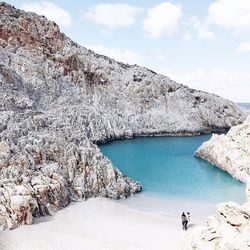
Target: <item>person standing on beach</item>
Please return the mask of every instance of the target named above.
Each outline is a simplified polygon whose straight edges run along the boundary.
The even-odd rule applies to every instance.
[[[190,222],[191,218],[190,220],[190,214],[191,213],[187,212],[187,219],[189,224]]]
[[[184,212],[183,212],[181,216],[182,224],[182,226],[183,230],[187,230],[187,225],[188,221],[186,216]]]

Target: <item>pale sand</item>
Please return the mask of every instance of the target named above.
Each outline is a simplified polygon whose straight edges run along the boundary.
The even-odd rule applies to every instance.
[[[93,250],[114,250],[145,250],[150,249],[159,250],[163,249],[176,250],[182,249],[185,236],[187,233],[181,229],[180,216],[168,216],[160,213],[143,211],[131,208],[124,204],[124,202],[119,202],[101,198],[94,198],[86,201],[75,203],[60,211],[55,216],[37,219],[33,225],[28,226],[24,226],[12,231],[1,233],[0,238],[1,249],[12,250]],[[199,225],[204,218],[200,219],[193,219],[192,224]],[[190,231],[196,227],[191,225]]]

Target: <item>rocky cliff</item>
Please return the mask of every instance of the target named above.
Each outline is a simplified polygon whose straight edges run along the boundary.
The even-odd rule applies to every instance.
[[[237,179],[245,183],[249,182],[250,178],[250,115],[247,120],[243,124],[236,126],[232,127],[226,135],[222,134],[222,135],[213,134],[212,138],[208,141],[203,143],[198,149],[195,153],[195,155],[204,159],[208,161],[217,166],[223,170],[227,172]]]
[[[218,135],[214,134],[210,140],[203,143],[195,153],[198,156],[212,163],[241,181],[247,183],[246,194],[247,192],[247,202],[241,206],[239,204],[232,202],[217,205],[217,214],[209,218],[206,226],[196,228],[189,236],[187,244],[185,249],[189,250],[190,249],[213,249],[220,250],[224,249],[233,250],[237,249],[241,250],[250,249],[250,240],[249,236],[250,224],[250,172],[250,115],[247,120],[242,124],[231,128],[229,132],[225,135]]]
[[[123,175],[108,159],[101,154],[95,143],[120,138],[146,135],[177,134],[194,134],[227,129],[244,121],[245,117],[240,108],[231,102],[214,95],[194,90],[173,81],[167,77],[142,67],[120,63],[110,58],[99,55],[78,45],[61,33],[57,25],[44,17],[18,10],[2,1],[0,7],[0,229],[14,228],[21,224],[32,223],[33,216],[39,216],[53,213],[71,202],[97,196],[116,198],[125,197],[141,190],[140,184]]]
[[[217,205],[217,211],[216,215],[210,217],[207,221],[206,226],[196,228],[189,234],[187,238],[187,242],[184,248],[186,250],[246,250],[250,249],[250,240],[249,236],[250,228],[250,201],[246,202],[243,206],[233,202],[229,202]],[[247,192],[249,193],[249,189]]]

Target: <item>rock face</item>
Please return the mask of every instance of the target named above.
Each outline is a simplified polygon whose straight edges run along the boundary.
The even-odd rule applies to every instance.
[[[227,129],[244,121],[245,115],[238,106],[217,96],[194,90],[173,81],[167,77],[136,65],[132,66],[117,62],[107,57],[99,55],[78,45],[61,33],[57,25],[44,17],[18,10],[2,1],[0,7],[0,229],[14,228],[21,224],[32,223],[33,216],[52,214],[72,201],[80,200],[95,196],[118,198],[125,197],[141,190],[140,184],[123,175],[107,158],[102,155],[95,143],[120,138],[146,135],[167,134],[194,134]]]
[[[245,250],[250,249],[250,240],[249,236],[250,230],[250,201],[248,198],[248,202],[241,206],[238,204],[233,202],[229,202],[217,205],[217,214],[209,218],[206,226],[196,228],[188,235],[187,242],[184,248],[186,250]],[[249,187],[247,191],[247,195],[249,198]]]
[[[188,241],[185,249],[188,250],[192,249],[199,250],[209,249],[228,250],[241,250],[250,249],[250,240],[249,236],[250,230],[250,188],[249,184],[250,174],[250,115],[247,120],[242,124],[231,128],[229,132],[225,135],[213,135],[209,141],[203,143],[196,152],[196,155],[210,162],[229,173],[234,177],[246,183],[247,183],[246,194],[247,192],[247,202],[241,206],[237,203],[231,202],[217,205],[217,214],[209,218],[206,226],[197,228],[189,235]]]
[[[195,155],[204,159],[208,161],[217,166],[223,170],[227,172],[237,179],[245,183],[250,182],[250,115],[243,124],[231,128],[229,132],[225,135],[218,135],[214,134],[210,140],[202,144],[195,153]]]

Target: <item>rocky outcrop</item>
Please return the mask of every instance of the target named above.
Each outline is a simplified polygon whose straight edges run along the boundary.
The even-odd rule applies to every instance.
[[[245,250],[250,249],[250,240],[249,236],[250,228],[250,202],[248,199],[248,202],[241,206],[238,204],[233,202],[229,202],[217,205],[217,214],[209,218],[206,226],[196,228],[189,234],[187,238],[187,242],[184,248],[186,250]],[[247,190],[247,195],[249,198],[249,187]]]
[[[196,228],[189,234],[185,250],[198,249],[234,250],[238,249],[241,250],[250,249],[250,240],[249,236],[250,228],[250,188],[249,184],[250,174],[250,116],[248,119],[242,124],[231,128],[229,132],[225,135],[218,135],[214,134],[210,140],[202,144],[198,149],[195,154],[217,166],[243,182],[247,183],[246,193],[247,195],[247,202],[241,206],[239,204],[232,202],[217,205],[217,214],[209,218],[206,226]]]
[[[78,45],[61,33],[57,25],[44,17],[18,10],[2,1],[0,7],[0,201],[0,229],[13,228],[23,223],[31,224],[33,216],[52,214],[72,201],[80,200],[95,196],[122,198],[139,191],[141,187],[138,183],[125,176],[102,154],[94,143],[120,138],[146,135],[179,134],[196,134],[227,129],[244,121],[245,115],[240,108],[231,102],[214,95],[194,90],[173,81],[167,77],[136,65],[131,66],[97,54]]]
[[[245,183],[249,182],[250,178],[250,115],[247,120],[242,124],[231,128],[229,132],[225,135],[221,135],[213,134],[212,138],[208,141],[203,143],[198,149],[195,153],[195,155],[204,159],[208,161],[217,166],[223,170],[227,172],[237,179]]]

